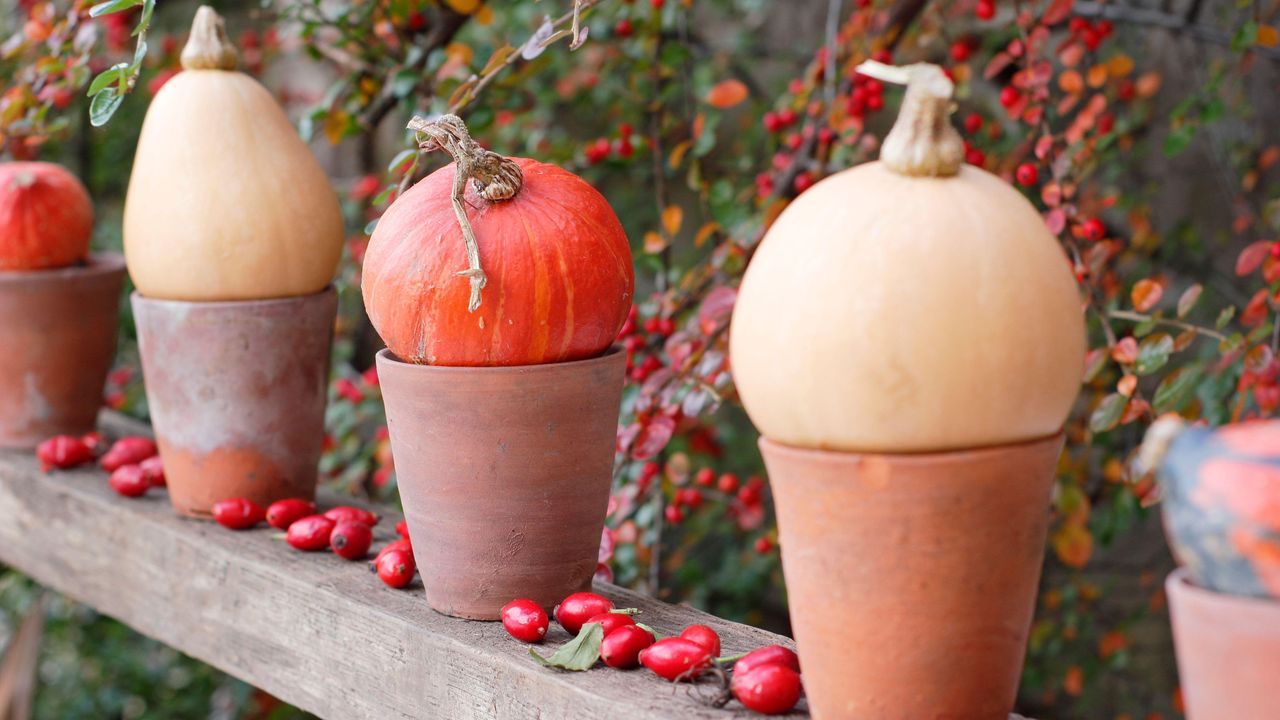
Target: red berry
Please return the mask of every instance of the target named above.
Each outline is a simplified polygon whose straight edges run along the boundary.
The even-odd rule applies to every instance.
[[[614,606],[613,602],[607,598],[591,592],[578,592],[567,596],[554,610],[554,616],[558,623],[571,635],[577,635],[582,626],[592,617],[612,610]]]
[[[664,512],[665,518],[667,522],[674,525],[679,524],[685,519],[685,515],[682,509],[678,505],[673,504],[666,506]]]
[[[1089,27],[1089,23],[1087,19],[1077,16],[1070,18],[1068,25],[1068,29],[1072,34],[1076,34]]]
[[[800,149],[803,139],[799,133],[792,132],[785,137],[783,143],[788,149],[794,151]]]
[[[93,431],[82,436],[80,440],[96,455],[107,449],[107,443],[105,437],[99,432]]]
[[[625,18],[620,20],[615,24],[614,33],[617,37],[625,38],[631,36],[633,28],[630,19]]]
[[[795,110],[791,108],[785,108],[778,112],[778,118],[783,127],[788,127],[794,124],[797,120],[797,114]]]
[[[654,643],[639,653],[640,662],[659,676],[669,681],[686,680],[691,679],[711,664],[712,655],[707,648],[687,639],[677,637],[664,639]]]
[[[245,498],[234,498],[217,502],[212,509],[213,516],[216,522],[227,528],[235,530],[241,530],[254,527],[265,519],[265,511],[257,504]]]
[[[167,486],[167,481],[164,472],[162,459],[158,455],[144,460],[139,464],[145,475],[152,487],[163,487]]]
[[[762,714],[773,715],[789,712],[797,703],[801,694],[801,676],[792,669],[779,665],[764,665],[744,674],[734,673],[731,683],[731,689],[734,695],[746,708]]]
[[[867,96],[866,108],[868,112],[876,112],[884,108],[884,100],[882,95],[878,94]]]
[[[633,132],[633,128],[631,124],[626,122],[619,123],[618,130],[619,136],[624,139],[629,138]],[[636,306],[632,305],[629,315],[629,317],[634,317],[637,311]]]
[[[624,137],[623,139],[617,141],[615,148],[618,155],[623,158],[631,158],[634,154],[634,147],[630,140]]]
[[[401,538],[389,543],[381,549],[375,557],[375,563],[382,555],[394,550],[406,552],[413,556],[412,546],[408,540]]]
[[[863,86],[868,95],[869,100],[871,96],[882,95],[884,87],[880,81],[874,78],[868,78],[864,81]]]
[[[744,504],[748,506],[754,506],[760,504],[762,497],[762,482],[755,482],[749,481],[746,485],[742,487],[738,494],[738,499]],[[756,477],[751,480],[758,480]]]
[[[1119,100],[1127,102],[1132,100],[1136,95],[1136,86],[1132,80],[1125,80],[1117,87],[1117,96]]]
[[[1024,186],[1033,186],[1038,180],[1038,169],[1033,163],[1022,163],[1015,169],[1015,178],[1018,183]]]
[[[983,118],[977,113],[970,113],[965,117],[963,125],[966,131],[970,134],[976,133],[983,127]]]
[[[621,627],[635,625],[635,621],[630,615],[623,613],[605,612],[593,616],[587,620],[587,623],[597,623],[601,624],[604,638],[608,636]]]
[[[734,675],[746,674],[752,670],[765,665],[780,665],[789,668],[798,673],[801,671],[798,656],[795,652],[781,645],[770,645],[752,651],[744,656],[734,664]]]
[[[621,626],[611,633],[607,633],[601,643],[600,655],[605,664],[610,667],[624,669],[636,667],[639,663],[639,654],[654,643],[654,639],[651,633],[635,624]]]
[[[347,560],[360,560],[366,556],[372,543],[372,530],[370,526],[364,523],[347,520],[336,523],[330,535],[329,544],[335,554]]]
[[[265,519],[271,527],[279,529],[288,529],[293,523],[302,518],[315,513],[316,507],[313,502],[299,498],[289,498],[272,503],[267,509]]]
[[[1104,134],[1110,133],[1114,126],[1114,116],[1110,113],[1105,113],[1099,117],[1097,126],[1099,133]]]
[[[972,51],[968,42],[961,40],[953,43],[950,48],[950,55],[953,60],[958,63],[966,61],[970,56]]]
[[[982,167],[985,163],[985,156],[983,152],[975,148],[970,148],[965,153],[965,162],[978,167]]]
[[[349,506],[337,506],[323,513],[323,515],[336,523],[346,521],[352,521],[362,523],[372,527],[377,525],[380,519],[376,513],[360,508]]]
[[[1094,28],[1087,28],[1080,34],[1081,42],[1090,50],[1096,50],[1101,43],[1102,37]]]
[[[777,113],[771,112],[766,112],[763,117],[763,124],[766,130],[771,133],[776,133],[782,130],[784,126]]]
[[[145,494],[151,485],[140,466],[136,464],[131,464],[116,468],[111,474],[108,481],[111,488],[121,495],[127,497],[137,497]]]
[[[651,6],[655,9],[661,9],[665,4],[664,0],[650,0]]]
[[[1019,90],[1011,85],[1006,85],[1001,91],[999,95],[999,101],[1001,105],[1007,108],[1017,103],[1021,98],[1021,94]]]
[[[993,18],[995,14],[995,6],[993,1],[989,0],[980,0],[975,8],[975,15],[978,19],[985,20],[989,20]]]
[[[698,644],[706,649],[710,652],[712,657],[719,657],[721,650],[721,641],[719,636],[714,630],[707,626],[699,624],[695,624],[687,627],[680,633],[680,637]]]
[[[335,521],[322,515],[310,515],[295,521],[287,528],[286,539],[287,543],[296,549],[309,552],[321,550],[329,546],[329,539],[333,529],[336,525]]]
[[[893,60],[892,53],[888,48],[882,48],[872,52],[871,59],[887,64],[892,64]]]
[[[815,182],[813,175],[807,171],[803,171],[796,175],[793,183],[796,194],[802,193],[811,187]]]
[[[700,507],[703,501],[703,496],[695,488],[683,488],[676,493],[676,502],[691,509],[696,509]]]
[[[766,536],[762,536],[755,541],[754,548],[757,553],[763,555],[769,553],[774,547],[772,540]]]
[[[543,641],[549,626],[548,615],[542,607],[530,599],[514,599],[501,609],[501,618],[504,629],[515,639],[528,643],[535,643]]]
[[[703,467],[694,476],[694,483],[703,487],[709,487],[715,484],[716,478],[714,471],[708,467]]]
[[[1091,218],[1082,223],[1081,228],[1084,239],[1095,242],[1105,239],[1106,234],[1106,230],[1105,226],[1101,220],[1097,218]]]
[[[1109,37],[1113,33],[1114,27],[1112,21],[1105,19],[1101,19],[1096,22],[1094,26],[1095,31],[1103,38]]]
[[[111,472],[120,467],[126,465],[137,464],[144,460],[157,454],[156,444],[149,438],[138,436],[129,436],[117,440],[99,461],[99,465],[106,471]]]
[[[51,469],[69,469],[93,460],[93,451],[79,438],[67,435],[61,435],[53,437],[42,442],[37,446],[36,455],[43,472],[47,472]]]
[[[738,477],[732,473],[725,473],[718,479],[718,486],[721,491],[727,494],[735,493],[739,488],[740,483]]]
[[[396,523],[394,530],[397,534],[406,541],[410,541],[410,535],[406,520],[401,520]]]
[[[380,553],[374,564],[375,572],[384,583],[393,588],[403,588],[411,582],[416,571],[416,565],[412,553],[399,549],[393,549]]]
[[[673,319],[668,317],[662,317],[659,323],[659,333],[664,336],[671,336],[675,331],[675,323]],[[655,369],[660,366],[660,362],[655,356],[653,359]]]
[[[1271,244],[1269,250],[1269,254],[1274,258],[1280,258],[1280,241],[1276,241]]]
[[[818,137],[820,144],[829,145],[837,139],[837,135],[835,131],[830,128],[824,127],[819,130]]]

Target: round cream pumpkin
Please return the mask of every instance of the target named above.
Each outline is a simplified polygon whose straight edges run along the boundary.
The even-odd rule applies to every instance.
[[[734,378],[748,414],[766,438],[789,445],[839,451],[918,452],[971,448],[1046,437],[1060,430],[1080,388],[1085,348],[1082,303],[1063,251],[1033,206],[1007,183],[984,170],[964,164],[962,141],[950,124],[952,82],[935,66],[919,65],[908,68],[868,68],[885,79],[910,79],[902,110],[881,151],[881,159],[832,175],[798,197],[770,227],[745,274],[732,322],[730,345]]]
[[[197,301],[264,299],[318,293],[330,283],[340,259],[344,235],[338,199],[326,175],[270,93],[254,79],[235,71],[235,53],[214,10],[203,6],[197,12],[190,39],[181,56],[184,70],[165,84],[148,109],[139,141],[124,212],[124,245],[129,272],[140,292],[148,297]]]

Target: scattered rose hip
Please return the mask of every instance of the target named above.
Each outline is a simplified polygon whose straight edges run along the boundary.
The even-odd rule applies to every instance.
[[[378,515],[370,511],[360,508],[349,506],[338,506],[324,512],[323,515],[336,523],[344,521],[351,521],[363,523],[371,527],[376,526],[380,519]]]
[[[99,460],[99,465],[108,472],[114,472],[117,468],[127,465],[134,465],[158,454],[155,443],[149,438],[138,436],[127,436],[116,441]]]
[[[291,498],[273,502],[266,511],[266,521],[271,527],[283,530],[287,530],[297,520],[315,513],[316,507],[314,503],[308,500],[297,498]]]
[[[680,637],[661,639],[638,653],[640,662],[659,676],[669,681],[691,680],[702,670],[710,666],[713,657],[708,649],[697,643]]]
[[[335,525],[330,535],[329,543],[334,553],[345,559],[354,561],[362,559],[367,555],[373,539],[371,527],[367,524],[360,522],[345,520]]]
[[[407,541],[410,540],[410,536],[406,520],[401,520],[395,524],[395,532],[402,538]]]
[[[36,455],[41,467],[42,472],[48,472],[52,469],[70,469],[91,461],[94,457],[93,452],[80,438],[67,435],[60,435],[48,439],[42,442],[37,446]]]
[[[567,596],[554,610],[554,616],[558,623],[571,635],[576,635],[584,624],[591,618],[602,613],[608,612],[614,608],[612,601],[597,594],[589,592],[579,592]]]
[[[142,496],[152,486],[141,467],[135,464],[130,464],[116,468],[109,477],[108,482],[111,488],[120,495],[132,498]]]
[[[781,665],[789,668],[796,672],[800,672],[799,656],[793,651],[780,645],[770,645],[755,650],[745,655],[736,662],[733,669],[735,674],[745,674],[756,668],[766,665]]]
[[[211,510],[215,521],[224,527],[234,530],[242,530],[251,528],[262,522],[265,517],[265,512],[259,505],[245,498],[231,498],[216,503]]]
[[[152,487],[167,487],[167,482],[163,468],[163,464],[161,459],[158,455],[143,460],[139,465],[147,479]]]
[[[681,632],[679,637],[693,642],[705,648],[713,658],[719,656],[721,652],[721,641],[717,633],[706,625],[695,624],[687,627]]]
[[[731,683],[731,690],[735,698],[749,709],[762,714],[773,715],[789,712],[798,702],[801,692],[801,682],[799,673],[781,664],[766,664],[754,668],[748,672],[741,674],[735,671]]]
[[[385,553],[395,550],[406,552],[411,556],[414,554],[410,542],[406,539],[402,538],[391,542],[382,548],[375,557],[375,563]]]
[[[322,515],[311,515],[295,521],[287,528],[286,539],[289,545],[299,550],[310,552],[322,550],[329,546],[329,538],[336,524],[333,520]]]
[[[412,554],[402,549],[391,549],[380,554],[374,564],[375,572],[384,583],[393,588],[403,588],[411,582],[416,570],[416,565]]]
[[[593,616],[586,621],[589,623],[600,623],[605,637],[609,636],[612,632],[624,626],[635,625],[635,621],[629,614],[616,612],[607,612]]]
[[[543,608],[530,599],[516,599],[504,606],[501,611],[501,620],[504,628],[513,637],[523,642],[530,643],[537,643],[543,640],[549,627],[549,617]]]
[[[607,666],[620,669],[636,668],[639,664],[639,654],[654,643],[654,637],[650,632],[634,624],[623,625],[606,634],[601,643],[600,654],[602,660]]]

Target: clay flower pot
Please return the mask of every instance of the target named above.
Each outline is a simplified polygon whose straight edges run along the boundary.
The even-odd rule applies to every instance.
[[[861,454],[793,448],[762,438],[760,444],[771,479],[779,523],[781,553],[793,626],[811,710],[815,718],[1005,720],[1015,700],[1043,557],[1054,472],[1063,441],[1062,434],[1042,440],[975,450],[914,454]]]
[[[1177,559],[1195,586],[1233,595],[1280,599],[1280,421],[1257,421],[1216,428],[1187,428],[1172,441],[1160,469],[1163,512],[1168,539]]]
[[[56,434],[83,434],[93,429],[101,406],[104,383],[115,355],[119,302],[125,271],[124,259],[116,253],[92,254],[88,265],[48,270],[0,272],[0,447],[26,448]]]
[[[484,620],[497,620],[502,605],[520,596],[550,608],[570,593],[590,588],[611,486],[617,422],[624,379],[625,354],[614,348],[601,357],[573,362],[503,367],[443,367],[403,363],[385,349],[377,357],[400,493],[429,605],[450,616]]]
[[[1280,674],[1280,602],[1268,599],[1238,597],[1220,593],[1194,585],[1186,568],[1172,573],[1165,582],[1186,716],[1190,720],[1217,720],[1277,717],[1275,683]]]
[[[337,294],[330,288],[310,296],[256,301],[194,302],[150,299],[135,292],[132,298],[148,402],[173,506],[182,514],[207,517],[216,501],[243,496],[264,506],[285,497],[314,497],[322,446],[330,351],[337,304]]]

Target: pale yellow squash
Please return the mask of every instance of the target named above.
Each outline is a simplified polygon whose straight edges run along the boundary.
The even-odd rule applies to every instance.
[[[900,118],[883,145],[880,159],[828,177],[797,198],[772,225],[745,274],[731,326],[731,362],[738,390],[752,420],[766,437],[788,445],[833,450],[875,452],[921,452],[980,447],[1050,436],[1060,430],[1080,389],[1085,343],[1082,303],[1065,254],[1032,205],[1007,183],[983,170],[963,164],[963,143],[950,124],[952,83],[935,66],[910,67],[909,85]]]
[[[235,50],[227,41],[221,19],[208,7],[198,9],[189,43],[182,54],[184,70],[165,84],[148,109],[139,141],[124,212],[124,243],[129,272],[140,292],[149,297],[195,301],[262,299],[305,295],[320,291],[330,283],[340,258],[344,235],[338,199],[326,175],[270,93],[251,77],[235,71]]]

